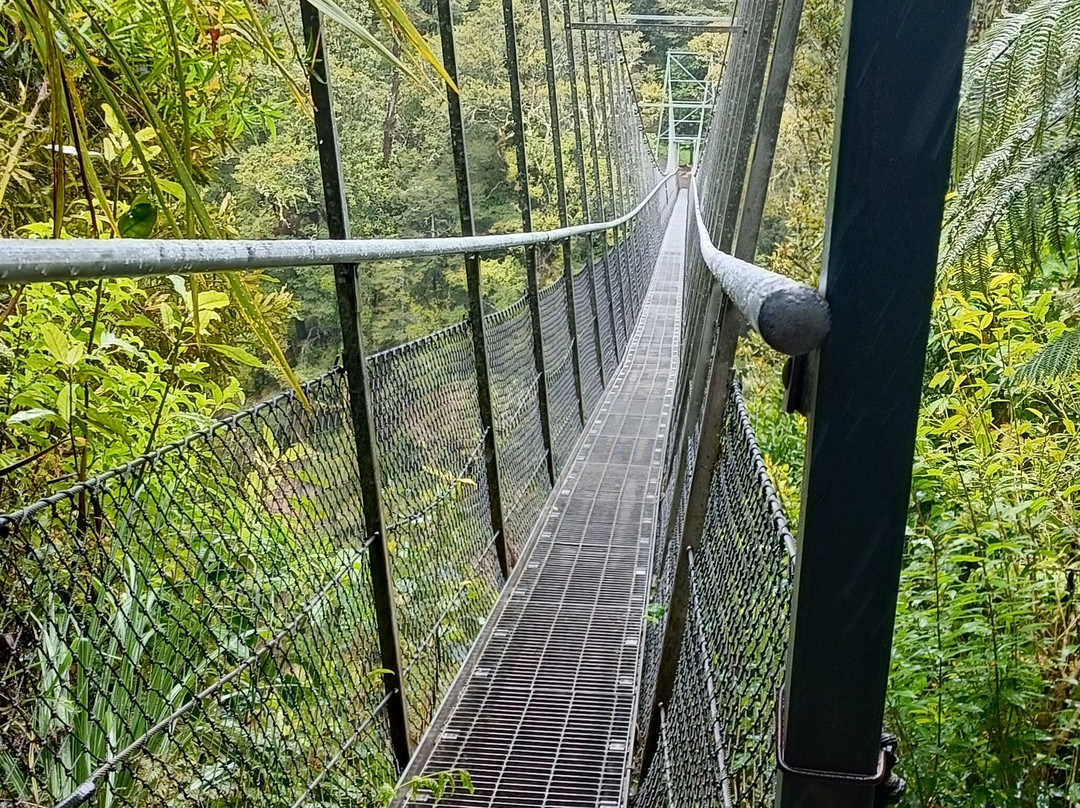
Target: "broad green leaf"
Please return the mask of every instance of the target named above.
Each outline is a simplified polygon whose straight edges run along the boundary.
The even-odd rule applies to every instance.
[[[52,410],[41,408],[33,408],[18,412],[10,416],[6,421],[7,426],[28,422],[45,417],[57,414]]]
[[[87,414],[87,418],[92,422],[104,428],[118,436],[126,439],[129,435],[128,428],[124,421],[109,414],[92,408]]]
[[[230,303],[230,299],[227,293],[215,290],[208,291],[199,293],[198,298],[199,308],[207,310],[213,310],[227,307]]]
[[[156,324],[150,319],[144,315],[140,314],[134,316],[131,318],[120,323],[122,325],[130,327],[157,328]]]
[[[85,347],[82,343],[74,343],[69,349],[65,357],[64,363],[70,367],[76,366],[86,354]]]
[[[147,238],[152,234],[157,220],[158,212],[156,206],[144,197],[140,196],[132,204],[128,211],[119,217],[118,226],[120,235],[124,238]]]
[[[247,351],[240,347],[220,344],[207,344],[207,347],[215,351],[232,360],[248,366],[260,368],[264,366],[263,362]]]
[[[158,178],[158,185],[166,192],[178,200],[182,202],[186,200],[186,194],[182,185],[174,181]]]
[[[68,352],[71,346],[67,336],[58,327],[51,323],[45,323],[42,327],[42,335],[46,348],[56,361],[65,365]]]
[[[121,338],[110,332],[105,332],[101,335],[99,343],[100,347],[104,349],[112,347],[118,348],[126,353],[134,355],[138,355],[141,352],[130,342]]]
[[[56,403],[56,410],[58,415],[66,424],[70,423],[74,406],[72,386],[68,385],[59,391]]]

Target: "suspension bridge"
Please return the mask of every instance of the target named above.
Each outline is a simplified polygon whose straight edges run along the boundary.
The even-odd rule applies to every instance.
[[[824,269],[819,289],[801,285],[753,264],[802,6],[801,0],[740,0],[732,19],[609,15],[603,5],[541,4],[560,228],[534,232],[513,0],[502,0],[522,233],[476,235],[460,96],[447,92],[462,235],[442,239],[350,239],[322,14],[302,5],[330,239],[307,241],[0,241],[0,282],[25,283],[333,265],[342,327],[342,367],[169,445],[0,518],[6,598],[0,658],[0,805],[7,807],[402,805],[491,806],[874,806],[896,798],[902,789],[883,715],[919,393],[967,18],[966,3],[849,1]],[[471,298],[466,321],[381,354],[364,354],[357,278],[370,261],[461,255]],[[756,440],[735,372],[735,348],[749,327],[786,360],[787,409],[809,416],[798,539],[789,527]],[[620,42],[625,30],[707,31],[727,36],[720,80],[691,76],[696,101],[679,95],[671,70],[686,70],[684,52],[668,62],[666,121],[650,146]],[[486,256],[522,251],[527,294],[504,311],[484,311],[481,266]],[[442,60],[458,79],[450,1],[438,0]],[[569,220],[564,154],[581,190],[581,222]],[[540,246],[555,245],[556,281],[541,287]],[[692,167],[679,169],[679,146],[692,149]]]

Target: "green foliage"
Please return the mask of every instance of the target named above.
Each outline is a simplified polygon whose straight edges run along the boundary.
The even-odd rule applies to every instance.
[[[766,265],[778,272],[809,283],[815,283],[821,262],[826,205],[829,189],[837,74],[839,61],[844,4],[838,0],[806,0],[779,137],[758,251]]]
[[[937,299],[930,350],[931,371],[920,427],[913,483],[914,501],[896,630],[889,714],[904,743],[904,771],[912,786],[910,803],[921,806],[1072,804],[1080,791],[1076,773],[1080,740],[1076,734],[1075,661],[1077,614],[1072,581],[1080,555],[1077,513],[1080,471],[1076,449],[1076,382],[1063,385],[1064,400],[1012,384],[1013,369],[1028,358],[1054,323],[1042,294],[1024,291],[1019,275],[998,273],[990,276],[988,293],[965,297],[950,291]]]
[[[1075,2],[1037,2],[990,25],[1005,7],[1000,3],[979,3],[966,65],[954,174],[944,227],[940,289],[935,304],[913,478],[913,499],[896,626],[886,726],[901,735],[900,772],[910,783],[905,803],[914,806],[1048,806],[1080,803],[1080,728],[1076,584],[1080,470],[1077,448],[1079,338],[1074,320],[1077,277],[1077,188],[1073,162],[1077,117],[1078,11]],[[811,282],[820,264],[839,41],[839,3],[808,3],[783,125],[762,247],[774,268]],[[781,413],[777,366],[750,340],[741,346],[741,368],[759,439],[788,510],[795,506],[801,463],[801,422]]]
[[[988,277],[986,253],[998,253],[998,259],[1032,280],[1041,272],[1045,258],[1051,255],[1065,262],[1075,243],[1076,179],[1074,168],[1080,145],[1075,132],[1080,115],[1080,4],[1074,0],[1041,0],[1022,13],[1004,18],[991,28],[969,55],[965,67],[954,164],[954,192],[947,209],[941,261],[949,283],[963,290],[985,290]]]
[[[244,346],[254,349],[243,320],[230,313],[229,293],[218,287],[198,292],[201,314],[197,337],[191,293],[180,277],[153,286],[129,280],[71,284],[62,290],[40,285],[28,286],[11,293],[0,339],[0,410],[4,419],[0,449],[0,509],[5,511],[122,463],[134,456],[185,434],[208,421],[209,416],[235,408],[243,399],[235,367],[259,363]],[[291,311],[288,297],[260,292],[252,288],[264,317],[279,321]]]

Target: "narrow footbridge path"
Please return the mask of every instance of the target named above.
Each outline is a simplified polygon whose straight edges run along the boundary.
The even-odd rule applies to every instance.
[[[404,778],[456,769],[468,771],[476,791],[471,795],[459,790],[439,803],[446,806],[614,806],[626,805],[646,601],[664,451],[676,387],[687,201],[684,190],[675,205],[641,315],[615,377],[578,442],[575,455],[550,496],[530,544]]]

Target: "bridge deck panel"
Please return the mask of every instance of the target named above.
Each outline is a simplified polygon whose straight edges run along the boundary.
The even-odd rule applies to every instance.
[[[572,461],[550,496],[533,541],[504,590],[478,642],[403,780],[455,769],[468,771],[475,789],[472,795],[459,790],[439,803],[443,806],[563,806],[613,808],[626,804],[648,581],[664,451],[674,395],[679,351],[686,199],[682,194],[672,214],[643,309],[622,362],[572,453]],[[430,795],[420,793],[404,805],[430,805]]]

